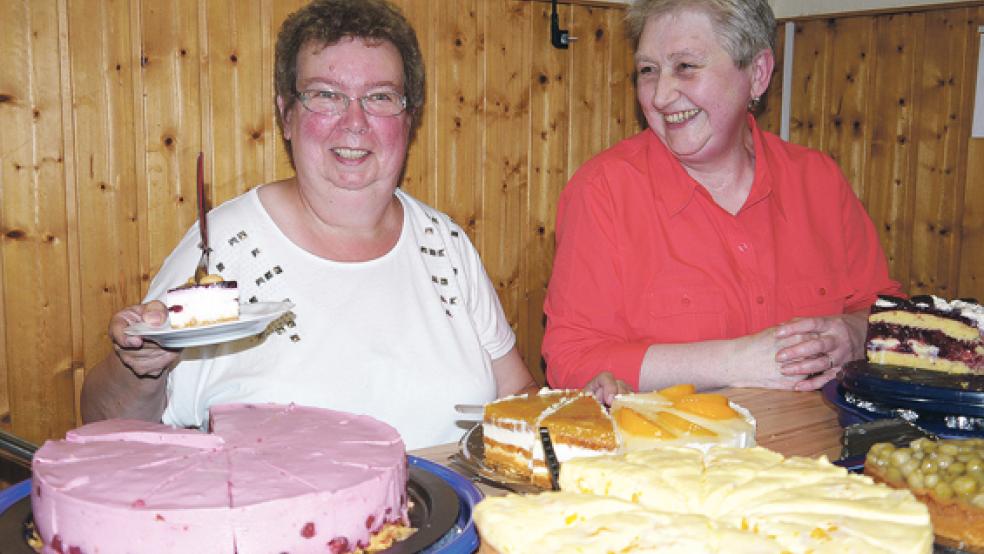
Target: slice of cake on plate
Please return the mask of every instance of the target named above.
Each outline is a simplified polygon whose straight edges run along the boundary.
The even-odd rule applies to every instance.
[[[226,281],[215,275],[208,275],[198,284],[191,282],[167,291],[165,301],[169,311],[168,320],[172,328],[179,329],[197,327],[239,319],[240,309],[238,285],[236,281]]]

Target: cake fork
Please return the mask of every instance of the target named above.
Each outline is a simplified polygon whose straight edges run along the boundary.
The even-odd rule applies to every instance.
[[[203,279],[209,274],[209,247],[206,216],[207,210],[204,186],[203,155],[200,151],[197,160],[197,176],[196,187],[199,225],[202,253],[197,265],[194,275],[194,280],[195,284],[201,284]]]

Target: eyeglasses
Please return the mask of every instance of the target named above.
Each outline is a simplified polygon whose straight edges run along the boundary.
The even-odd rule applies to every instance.
[[[324,114],[339,115],[345,114],[352,100],[357,100],[362,108],[367,114],[379,117],[391,117],[402,113],[406,108],[407,97],[391,91],[370,92],[358,98],[354,98],[333,90],[308,90],[294,92],[305,108],[312,112]]]

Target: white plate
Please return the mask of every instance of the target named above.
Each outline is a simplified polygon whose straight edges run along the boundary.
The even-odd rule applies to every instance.
[[[168,348],[191,347],[223,343],[259,334],[264,331],[269,324],[293,308],[295,304],[288,302],[257,302],[240,305],[240,316],[238,320],[191,328],[174,329],[167,323],[161,327],[150,326],[143,323],[138,323],[130,326],[124,332],[129,335],[140,336]]]

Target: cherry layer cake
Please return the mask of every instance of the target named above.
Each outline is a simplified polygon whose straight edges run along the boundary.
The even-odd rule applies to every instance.
[[[126,554],[131,552],[236,554],[301,553],[347,553],[380,550],[409,535],[407,487],[408,473],[404,445],[396,429],[367,416],[293,405],[231,404],[211,407],[211,433],[172,428],[163,424],[117,419],[89,424],[69,432],[64,440],[46,441],[33,458],[32,511],[46,553]]]
[[[960,374],[984,374],[984,306],[970,300],[956,300],[950,301],[934,296],[916,296],[910,300],[882,295],[873,306],[869,318],[866,345],[867,358],[869,362]]]

